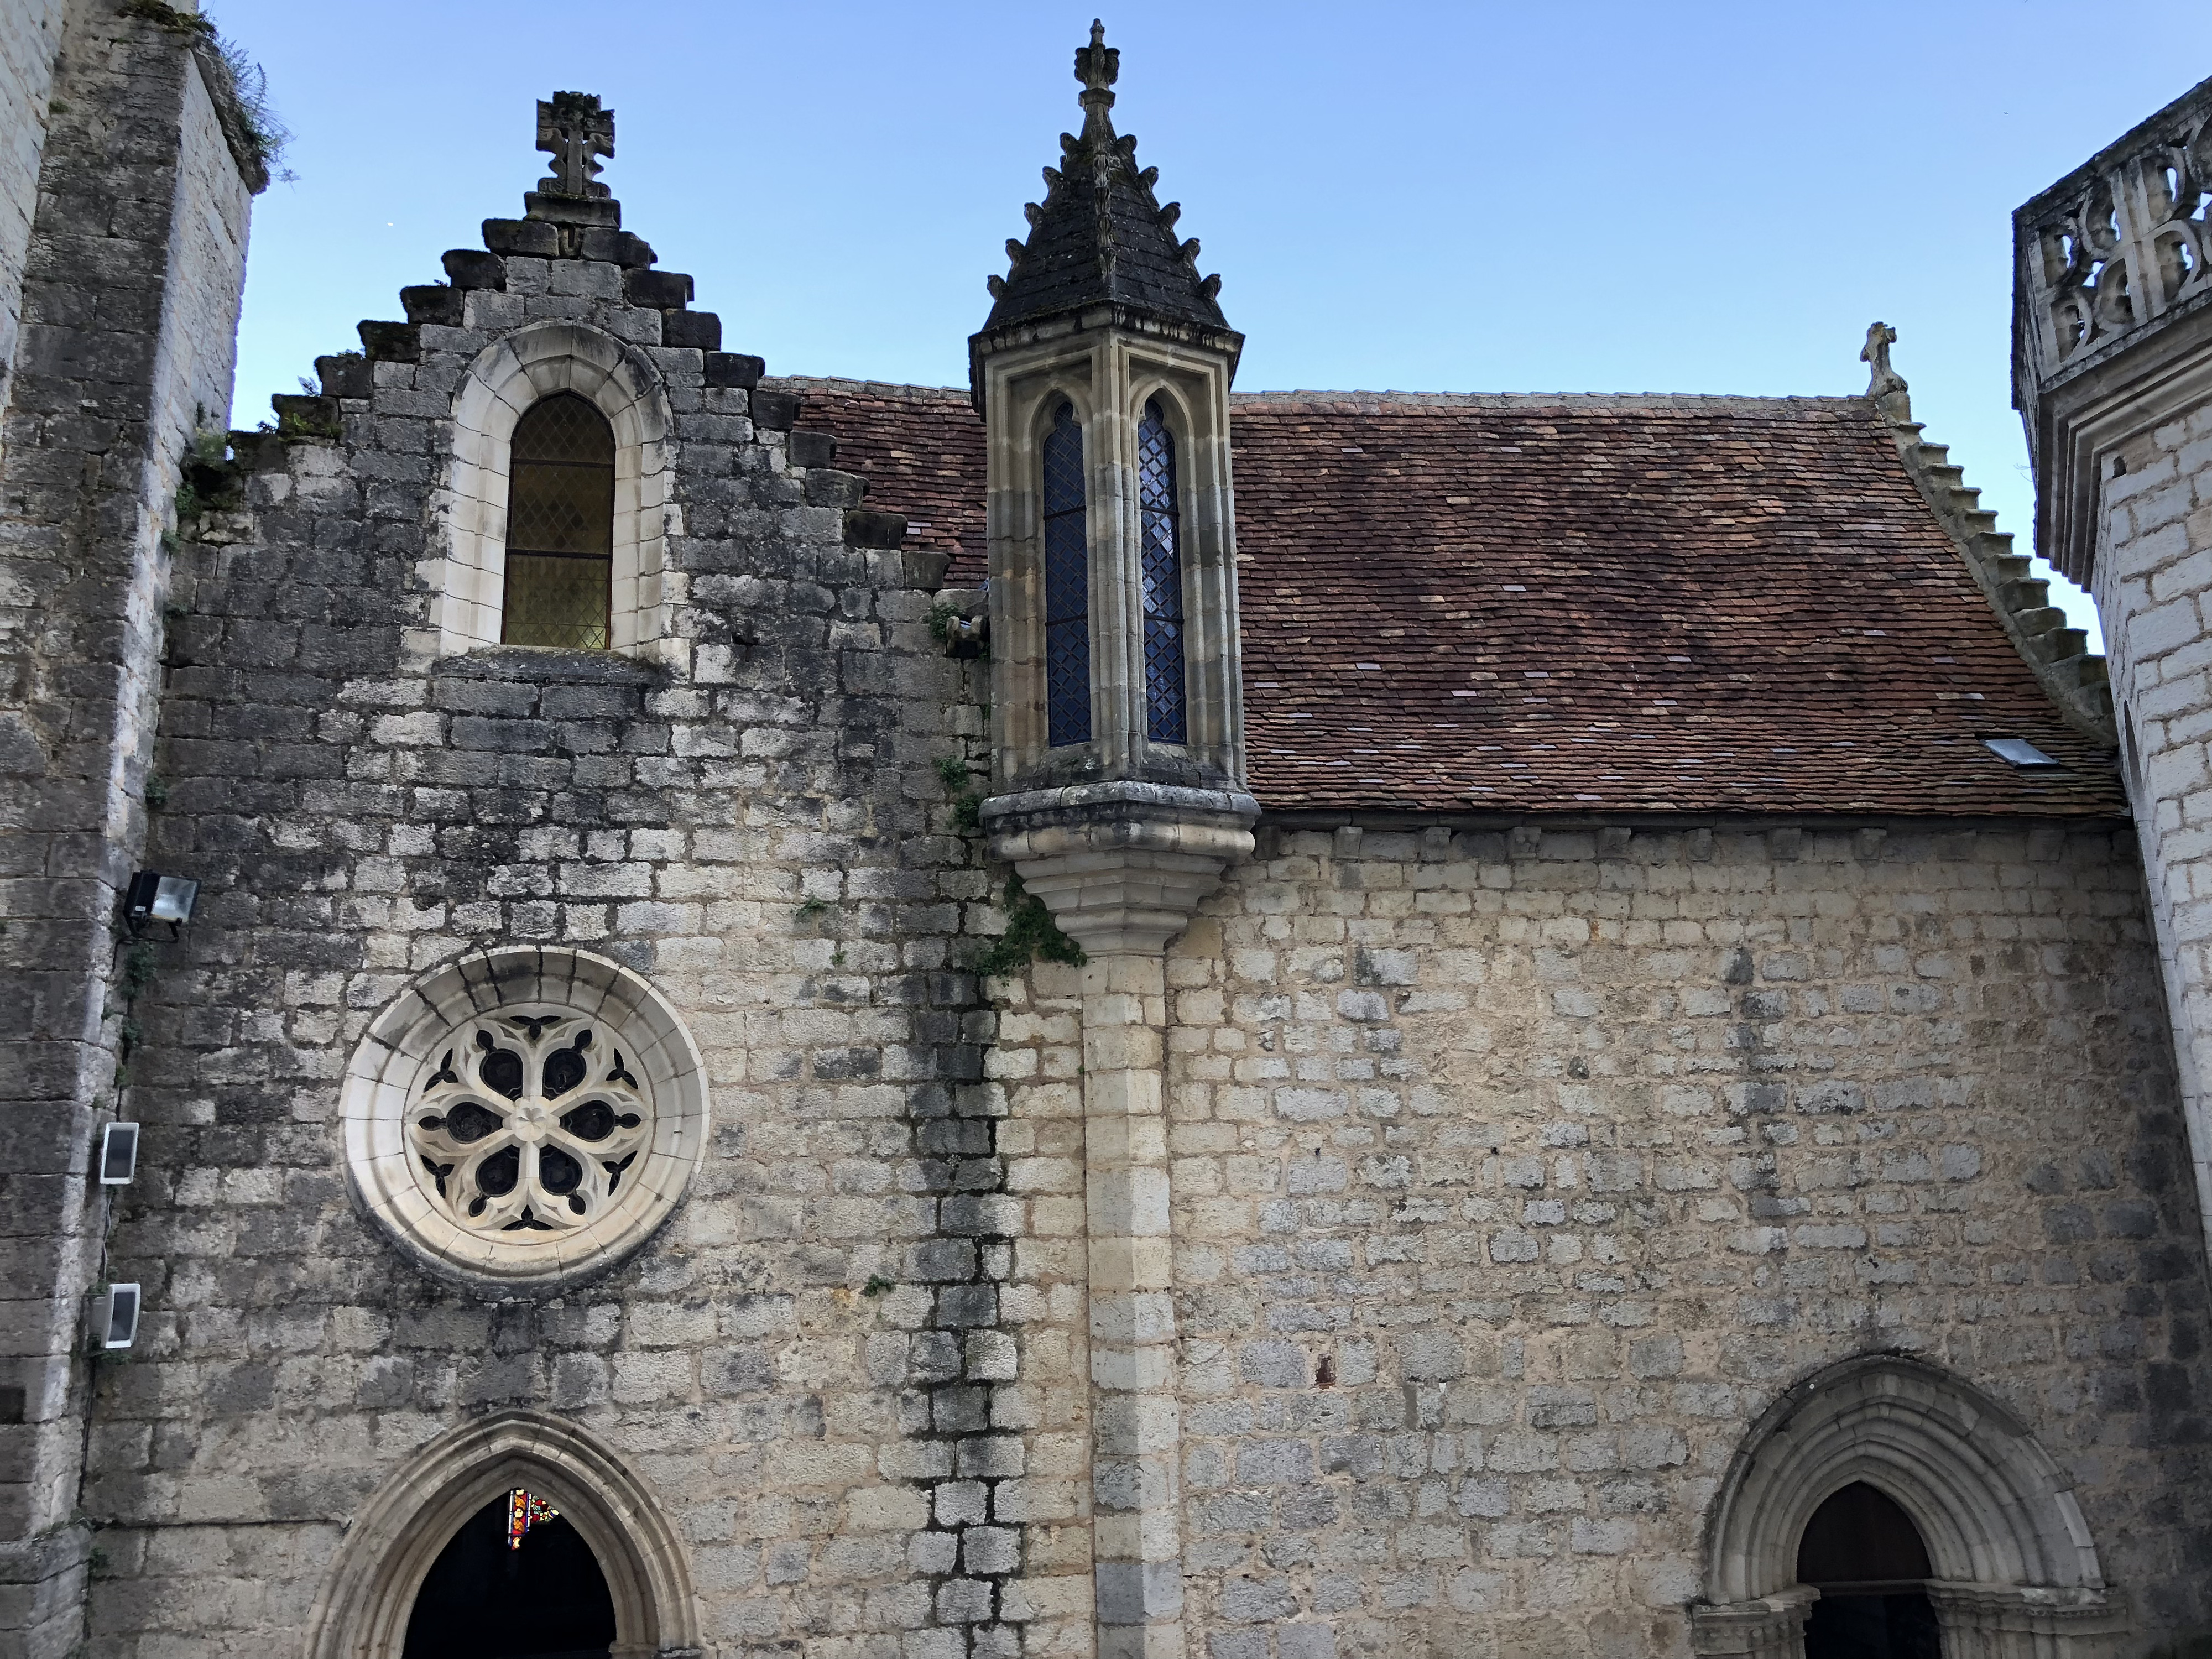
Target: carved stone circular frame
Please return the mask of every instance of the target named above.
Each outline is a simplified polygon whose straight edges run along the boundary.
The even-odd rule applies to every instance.
[[[347,1177],[363,1206],[407,1255],[429,1270],[484,1292],[552,1289],[613,1267],[648,1240],[678,1203],[703,1152],[709,1114],[705,1066],[696,1044],[673,1008],[641,975],[607,957],[567,948],[513,946],[471,955],[434,969],[379,1013],[356,1047],[346,1069],[340,1103]],[[650,1115],[629,1139],[638,1144],[603,1212],[559,1231],[471,1227],[453,1215],[436,1187],[441,1176],[424,1163],[422,1135],[410,1125],[438,1078],[453,1074],[448,1055],[476,1030],[496,1021],[531,1025],[550,1015],[590,1023],[603,1052],[617,1048]]]

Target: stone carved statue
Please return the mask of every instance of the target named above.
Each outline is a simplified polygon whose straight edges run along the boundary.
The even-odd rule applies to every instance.
[[[1909,389],[1906,380],[1893,368],[1889,351],[1899,337],[1897,331],[1882,321],[1870,324],[1860,359],[1870,365],[1871,374],[1867,396],[1877,398]]]

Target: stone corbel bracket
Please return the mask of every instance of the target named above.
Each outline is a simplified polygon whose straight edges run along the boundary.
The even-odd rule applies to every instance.
[[[1923,425],[1912,419],[1907,385],[1888,368],[1885,348],[1868,395],[1914,483],[1951,539],[2010,640],[2068,723],[2105,746],[2116,747],[2118,741],[2105,657],[2088,651],[2087,631],[2068,626],[2063,611],[2048,604],[2048,581],[2033,577],[2028,556],[2013,551],[2013,535],[1997,531],[1996,513],[1981,507],[1979,490],[1965,483],[1963,469],[1950,462],[1948,446],[1923,441]]]
[[[1252,854],[1259,803],[1240,790],[1212,790],[1120,780],[1016,793],[986,799],[980,810],[993,858],[1013,864],[1027,890],[1044,903],[1058,926],[1091,955],[1159,955],[1190,920],[1197,904],[1217,886],[1227,866]]]

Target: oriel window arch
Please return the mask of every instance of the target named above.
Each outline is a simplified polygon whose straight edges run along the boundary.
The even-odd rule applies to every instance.
[[[604,650],[611,645],[616,443],[611,424],[592,403],[572,392],[548,395],[525,411],[511,440],[501,639],[507,644]]]
[[[1089,742],[1092,735],[1089,557],[1083,430],[1071,404],[1062,401],[1042,444],[1044,635],[1045,684],[1048,745],[1058,747]]]
[[[1143,646],[1147,737],[1154,742],[1186,744],[1189,737],[1184,655],[1184,617],[1180,498],[1175,441],[1158,398],[1148,400],[1137,429],[1143,603]]]

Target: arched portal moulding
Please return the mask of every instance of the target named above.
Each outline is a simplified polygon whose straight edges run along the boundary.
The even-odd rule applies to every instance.
[[[606,1577],[616,1614],[611,1659],[678,1659],[701,1650],[696,1601],[681,1540],[651,1491],[617,1455],[574,1425],[540,1413],[511,1411],[456,1430],[422,1449],[407,1469],[381,1487],[355,1516],[310,1615],[306,1659],[400,1659],[416,1596],[432,1565],[459,1528],[488,1502],[518,1486],[547,1497],[587,1541]]]
[[[1936,1574],[1928,1589],[1942,1627],[1945,1653],[1966,1659],[2067,1659],[2104,1652],[2126,1624],[2107,1595],[2095,1549],[2066,1476],[2027,1428],[2002,1407],[1937,1367],[1908,1358],[1879,1354],[1849,1360],[1803,1380],[1777,1401],[1748,1434],[1723,1483],[1708,1525],[1705,1600],[1691,1609],[1696,1653],[1753,1659],[1802,1659],[1802,1626],[1819,1593],[1796,1580],[1796,1551],[1807,1523],[1820,1504],[1845,1485],[1864,1480],[1897,1500],[1919,1528]]]
[[[609,420],[617,443],[610,645],[617,653],[656,658],[672,641],[666,617],[672,599],[665,556],[667,538],[674,532],[666,456],[672,415],[658,375],[641,354],[596,328],[575,322],[546,321],[527,325],[486,347],[471,363],[453,397],[452,453],[433,517],[444,522],[443,548],[434,543],[423,574],[434,589],[431,653],[444,656],[501,642],[509,461],[513,430],[523,413],[544,397],[569,391],[590,401]]]

